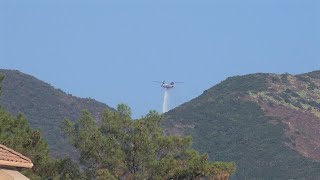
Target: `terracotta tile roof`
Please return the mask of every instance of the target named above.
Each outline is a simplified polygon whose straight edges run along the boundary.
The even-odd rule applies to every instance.
[[[0,165],[5,166],[22,167],[28,168],[32,168],[33,166],[33,165],[32,161],[28,158],[17,152],[5,146],[0,144]]]

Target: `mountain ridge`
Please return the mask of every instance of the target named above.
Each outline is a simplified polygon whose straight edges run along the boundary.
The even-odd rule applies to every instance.
[[[307,73],[295,75],[287,74],[259,73],[230,77],[218,84],[206,90],[199,96],[166,113],[163,124],[168,134],[192,135],[194,140],[194,148],[202,153],[208,153],[211,161],[236,161],[238,171],[232,179],[314,179],[320,176],[320,134],[318,130],[320,126],[320,70]],[[21,112],[27,117],[31,126],[36,129],[41,129],[52,150],[52,155],[56,157],[70,156],[76,159],[78,152],[68,144],[59,127],[64,118],[75,120],[80,117],[82,109],[88,109],[98,120],[105,108],[113,109],[106,105],[92,99],[75,97],[31,76],[15,70],[0,70],[0,74],[4,74],[6,78],[3,82],[2,95],[0,99],[0,105],[16,115]]]
[[[230,77],[205,91],[198,97],[170,111],[166,115],[164,125],[168,134],[192,135],[194,139],[194,148],[201,152],[208,152],[211,161],[236,161],[238,169],[234,179],[287,179],[294,178],[313,179],[320,176],[318,172],[320,168],[320,143],[319,139],[320,115],[319,111],[320,105],[320,70],[298,75],[282,74],[260,73]]]
[[[20,113],[24,114],[27,118],[32,128],[41,130],[44,136],[48,141],[51,148],[51,152],[54,157],[69,156],[76,158],[78,153],[75,150],[67,141],[59,127],[65,117],[71,120],[76,120],[81,116],[81,112],[83,109],[87,109],[98,119],[100,119],[102,111],[106,108],[113,109],[105,104],[90,98],[80,98],[66,93],[59,89],[57,89],[51,85],[32,76],[21,72],[17,70],[12,70],[0,69],[0,74],[4,74],[5,78],[2,84],[2,94],[0,97],[0,105],[13,114],[16,115]]]

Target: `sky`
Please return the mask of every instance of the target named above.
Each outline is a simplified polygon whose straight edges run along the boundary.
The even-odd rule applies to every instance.
[[[138,118],[153,110],[162,111],[162,103],[164,91],[155,81],[183,81],[184,83],[176,86],[171,95],[171,109],[200,95],[207,89],[231,76],[260,72],[271,73],[287,73],[298,74],[320,69],[320,0],[154,0],[27,0],[0,0],[0,69],[15,69],[31,75],[75,96],[93,98],[114,107],[121,103],[127,103],[132,109],[134,118]]]

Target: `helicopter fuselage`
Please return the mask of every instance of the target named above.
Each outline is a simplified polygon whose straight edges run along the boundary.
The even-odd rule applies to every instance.
[[[168,84],[164,83],[160,86],[167,89],[173,88],[174,86],[174,84]]]

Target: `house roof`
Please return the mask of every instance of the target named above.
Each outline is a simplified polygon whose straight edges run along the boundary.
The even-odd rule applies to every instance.
[[[28,158],[17,152],[5,146],[0,144],[0,166],[6,166],[19,167],[32,168],[33,166],[33,165],[32,161]]]

